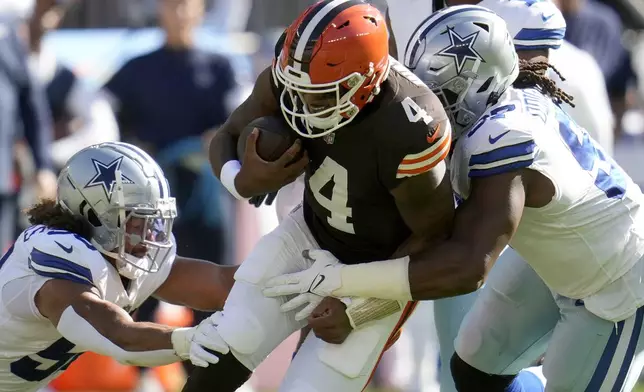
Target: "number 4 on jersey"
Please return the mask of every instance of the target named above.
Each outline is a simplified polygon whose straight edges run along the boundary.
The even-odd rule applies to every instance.
[[[331,226],[346,233],[355,234],[354,225],[347,220],[352,217],[352,210],[348,205],[348,173],[346,169],[329,157],[326,157],[320,166],[310,178],[309,181],[310,188],[317,202],[332,214],[326,219]],[[330,199],[325,196],[321,193],[322,188],[333,180],[333,185]]]
[[[433,118],[423,109],[410,97],[406,97],[401,103],[403,107],[409,121],[413,123],[417,122],[421,120],[428,125],[433,121]]]

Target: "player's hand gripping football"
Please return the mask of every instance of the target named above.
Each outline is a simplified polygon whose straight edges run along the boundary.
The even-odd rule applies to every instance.
[[[181,328],[174,330],[171,337],[174,350],[179,357],[184,360],[190,360],[193,365],[201,367],[207,367],[211,364],[215,364],[219,362],[219,358],[215,353],[227,354],[230,351],[228,346],[219,335],[216,328],[218,320],[221,317],[219,311],[208,318],[202,321],[198,326],[190,328]]]
[[[235,186],[240,195],[246,197],[250,197],[267,194],[277,191],[285,185],[294,181],[305,169],[309,161],[305,150],[301,155],[302,145],[300,140],[298,140],[276,160],[272,162],[266,161],[259,156],[256,149],[256,144],[259,136],[259,132],[256,128],[249,136],[246,145],[241,168],[235,179]],[[300,158],[296,160],[295,159],[301,154]]]
[[[341,287],[341,279],[340,270],[342,266],[337,259],[330,252],[322,250],[304,250],[302,256],[313,264],[308,270],[278,276],[268,280],[265,284],[263,294],[268,297],[275,297],[288,295],[299,294],[281,306],[282,312],[288,312],[304,306],[304,308],[295,315],[296,320],[302,320],[308,317],[311,313],[320,303],[324,297],[333,297],[332,292]]]

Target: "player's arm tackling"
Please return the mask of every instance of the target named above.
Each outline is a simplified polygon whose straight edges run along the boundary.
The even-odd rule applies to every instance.
[[[225,301],[234,283],[234,275],[239,266],[223,266],[207,261],[177,256],[173,264],[172,269],[168,277],[155,293],[154,296],[166,302],[204,311],[213,311],[222,309]]]
[[[520,221],[526,196],[525,189],[529,188],[528,180],[536,173],[529,170],[521,170],[472,180],[471,195],[456,211],[453,230],[449,238],[437,244],[432,242],[406,257],[355,265],[327,265],[324,261],[303,272],[277,277],[267,282],[264,292],[266,296],[287,295],[307,291],[313,281],[318,282],[320,274],[325,276],[324,283],[318,285],[312,292],[321,296],[378,298],[403,301],[414,300],[430,300],[459,295],[474,291],[480,287],[487,273],[516,230]],[[546,204],[527,205],[536,208]],[[322,260],[326,255],[315,255]]]
[[[89,285],[61,279],[51,279],[44,283],[35,296],[35,304],[41,314],[52,322],[62,336],[82,349],[114,358],[122,363],[140,366],[158,366],[189,359],[196,365],[203,366],[219,361],[215,355],[207,352],[203,347],[224,353],[228,353],[228,348],[223,341],[219,342],[209,335],[216,337],[216,333],[207,334],[209,325],[203,323],[198,327],[177,329],[159,324],[136,322],[122,309],[113,303],[101,299],[97,289]]]

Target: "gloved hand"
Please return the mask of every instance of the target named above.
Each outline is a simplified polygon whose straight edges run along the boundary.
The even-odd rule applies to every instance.
[[[217,312],[194,327],[190,328],[179,328],[173,331],[171,338],[174,350],[179,357],[184,360],[190,360],[194,366],[206,367],[210,364],[214,364],[218,363],[219,359],[215,353],[228,354],[229,348],[225,341],[220,337],[216,327],[219,319],[221,317],[219,312]]]

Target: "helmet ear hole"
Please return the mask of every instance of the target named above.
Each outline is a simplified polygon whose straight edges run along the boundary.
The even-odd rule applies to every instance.
[[[473,24],[484,30],[489,33],[489,25],[488,25],[484,23],[478,22],[474,22]]]
[[[103,225],[102,224],[100,220],[94,210],[90,208],[87,212],[87,218],[91,225],[95,227],[99,227]]]
[[[477,91],[477,93],[481,93],[487,91],[492,83],[493,77],[489,77]]]

